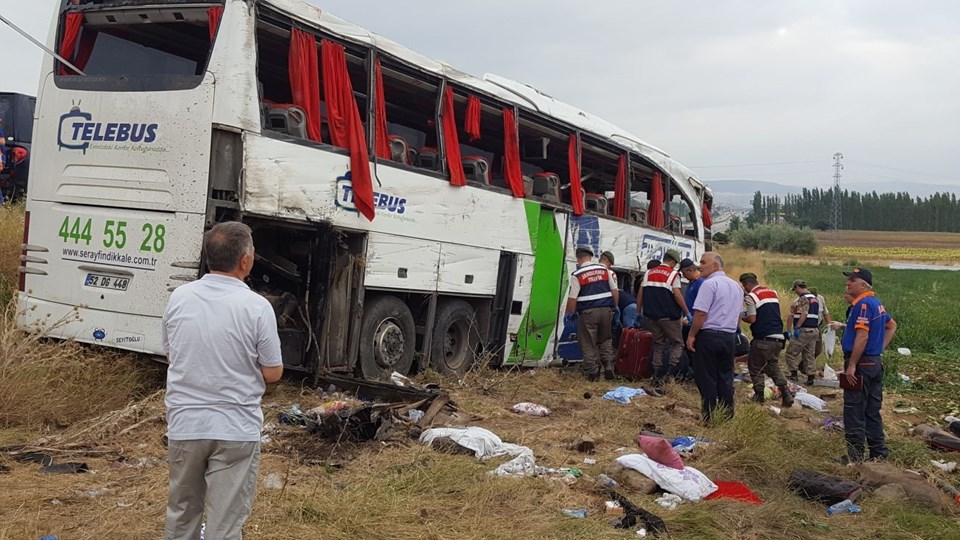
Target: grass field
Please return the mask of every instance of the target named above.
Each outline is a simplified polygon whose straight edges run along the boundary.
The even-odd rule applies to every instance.
[[[785,488],[789,472],[802,467],[855,480],[857,471],[831,461],[843,451],[842,434],[818,428],[828,415],[839,415],[842,403],[834,389],[813,389],[827,398],[828,414],[794,407],[778,415],[749,401],[750,387],[738,384],[735,420],[710,428],[697,424],[698,394],[694,386],[670,384],[667,398],[639,398],[625,406],[598,398],[615,384],[584,382],[576,373],[553,368],[511,372],[480,369],[456,380],[425,372],[416,379],[442,385],[472,424],[492,430],[506,442],[528,445],[543,467],[580,467],[586,475],[572,484],[549,478],[506,479],[487,475],[504,459],[481,462],[470,456],[438,452],[419,444],[413,433],[400,428],[388,441],[361,443],[323,441],[297,426],[276,425],[278,411],[296,402],[304,411],[323,402],[316,392],[292,377],[269,389],[264,401],[271,442],[264,444],[260,478],[278,474],[282,489],[261,488],[245,531],[247,538],[416,539],[638,538],[634,531],[615,530],[603,509],[606,496],[592,480],[623,452],[639,452],[634,437],[650,423],[669,436],[702,436],[714,442],[683,459],[715,481],[743,481],[765,501],[757,506],[726,500],[682,504],[675,512],[656,506],[655,496],[629,493],[631,501],[666,520],[670,539],[814,540],[823,538],[960,539],[960,511],[945,502],[945,515],[867,495],[862,514],[826,517],[824,506],[798,497]],[[154,539],[162,536],[167,481],[164,436],[163,372],[142,358],[24,336],[15,328],[9,308],[0,323],[0,445],[31,444],[63,461],[83,461],[91,467],[91,474],[43,475],[36,464],[13,462],[0,451],[0,464],[11,470],[0,474],[0,540],[34,539],[52,533],[63,539]],[[914,349],[912,357],[898,357],[900,370],[913,380],[885,395],[884,415],[895,464],[934,474],[929,460],[943,458],[907,433],[910,427],[957,409],[959,296],[955,273],[875,269],[877,291],[902,326],[896,344]],[[841,315],[842,268],[799,257],[781,257],[732,249],[723,251],[730,276],[751,270],[782,291],[799,276],[825,294],[836,316]],[[18,209],[0,209],[0,295],[12,296],[19,248]],[[508,408],[521,400],[550,406],[553,414],[542,419],[515,415]],[[597,451],[588,457],[568,447],[582,434],[596,439]],[[563,517],[562,508],[588,508],[586,520]],[[897,415],[890,409],[901,401],[920,410],[915,414]],[[960,485],[960,472],[945,477]]]
[[[816,232],[815,235],[820,245],[818,255],[848,261],[869,262],[882,261],[900,261],[939,262],[949,264],[960,264],[960,233],[902,232],[878,231],[842,231],[839,236],[831,232]]]

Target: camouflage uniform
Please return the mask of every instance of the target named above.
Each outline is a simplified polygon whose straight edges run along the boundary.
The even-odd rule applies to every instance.
[[[788,332],[791,336],[785,358],[787,366],[790,371],[790,378],[796,380],[798,370],[808,377],[808,385],[816,374],[816,350],[817,344],[820,340],[820,333],[818,328],[801,328],[799,336],[794,337],[792,332]],[[800,317],[809,312],[809,299],[800,296],[791,303],[790,316],[795,326]]]

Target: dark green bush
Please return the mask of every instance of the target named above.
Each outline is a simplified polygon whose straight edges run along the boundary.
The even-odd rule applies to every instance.
[[[743,227],[731,233],[731,239],[734,243],[743,248],[804,255],[812,255],[818,248],[817,242],[812,232],[808,228],[801,229],[786,225],[758,225],[748,228]]]

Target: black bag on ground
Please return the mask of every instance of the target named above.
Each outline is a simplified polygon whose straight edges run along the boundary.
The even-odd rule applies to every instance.
[[[855,501],[862,488],[859,484],[839,478],[825,475],[814,471],[806,470],[796,470],[791,473],[788,482],[788,488],[804,498],[830,505],[849,499]]]

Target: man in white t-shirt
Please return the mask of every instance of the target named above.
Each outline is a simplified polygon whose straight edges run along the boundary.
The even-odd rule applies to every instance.
[[[263,419],[260,401],[268,383],[278,382],[283,370],[276,318],[271,304],[244,283],[254,264],[254,248],[250,227],[238,222],[227,222],[216,225],[204,235],[203,248],[209,272],[199,280],[180,286],[172,293],[163,317],[162,338],[169,362],[165,400],[168,429],[169,490],[165,534],[167,540],[198,539],[206,511],[206,538],[240,539],[245,521],[251,512],[256,490]]]

